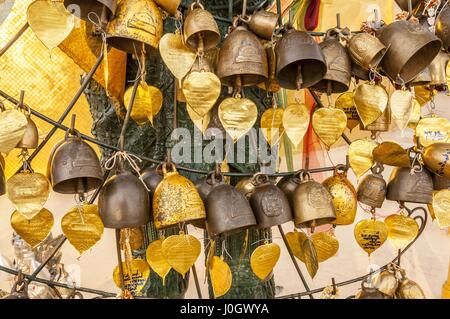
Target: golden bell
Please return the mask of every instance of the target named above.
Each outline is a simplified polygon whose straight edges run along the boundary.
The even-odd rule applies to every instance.
[[[160,229],[175,225],[179,223],[198,221],[206,218],[205,208],[202,200],[193,183],[188,179],[180,175],[177,171],[174,165],[171,165],[171,171],[167,171],[167,165],[163,164],[162,169],[165,178],[158,184],[153,196],[153,215],[156,228]]]
[[[450,52],[450,8],[447,4],[442,10],[439,14],[436,21],[436,35],[442,40],[443,44],[443,48],[446,52]]]
[[[272,12],[267,11],[263,10],[259,10],[254,13],[249,19],[247,23],[248,23],[249,29],[259,37],[266,40],[271,40],[274,32],[278,24],[278,15]]]
[[[410,86],[424,86],[430,84],[432,80],[431,76],[430,67],[428,66],[410,83]]]
[[[266,52],[256,35],[249,31],[243,26],[238,26],[227,36],[223,43],[219,53],[217,68],[217,74],[223,85],[234,87],[237,86],[252,86],[268,80],[268,62]]]
[[[386,197],[387,187],[386,182],[381,174],[383,170],[383,166],[375,166],[371,169],[373,173],[365,176],[358,186],[357,193],[357,200],[362,203],[369,206],[377,208],[381,208]]]
[[[421,287],[415,282],[409,279],[405,278],[403,278],[400,282],[399,286],[397,290],[396,295],[397,299],[426,299],[425,295]]]
[[[151,0],[122,0],[117,7],[116,18],[109,23],[107,29],[107,43],[113,47],[131,54],[140,54],[144,46],[148,54],[152,48],[158,48],[159,41],[163,33],[163,21],[161,13],[156,4]]]
[[[211,13],[204,9],[203,5],[194,2],[191,7],[191,9],[183,25],[184,37],[185,44],[194,51],[206,51],[216,47],[219,43],[221,39],[221,35],[217,24]]]
[[[431,63],[429,66],[430,73],[431,77],[431,81],[430,84],[433,85],[440,85],[444,84],[444,86],[447,82],[447,76],[446,71],[448,63],[450,59],[449,55],[446,53],[442,51],[440,51],[440,52],[437,56]]]
[[[278,42],[276,47],[277,63],[277,79],[281,86],[286,89],[297,90],[310,87],[322,80],[327,72],[327,63],[320,47],[312,37],[305,32],[289,29]]]
[[[388,185],[387,194],[386,198],[393,201],[417,203],[427,204],[432,202],[433,182],[431,175],[426,169],[423,169],[412,172],[410,168],[401,167],[397,167],[392,171]]]
[[[417,23],[403,20],[396,21],[384,27],[379,30],[378,38],[388,49],[381,63],[382,68],[392,80],[399,84],[403,85],[410,82],[423,70],[431,63],[441,50],[442,42],[433,34],[423,26]]]
[[[422,158],[425,165],[432,173],[445,177],[450,179],[450,143],[435,143],[425,148]]]
[[[386,47],[381,43],[379,39],[372,35],[366,32],[353,35],[348,44],[348,51],[350,56],[354,63],[366,70],[368,70],[377,67],[381,61],[386,51]]]
[[[35,123],[31,118],[30,116],[27,116],[27,124],[26,128],[25,133],[22,139],[16,146],[16,148],[30,149],[34,149],[38,147],[39,141],[39,135],[37,127]]]
[[[69,12],[85,21],[96,22],[96,17],[101,20],[98,22],[106,23],[111,20],[114,16],[116,11],[117,4],[117,0],[64,0],[64,5]]]
[[[319,226],[336,221],[336,215],[331,195],[325,187],[319,183],[311,179],[310,175],[307,173],[301,174],[301,182],[295,190],[293,199],[294,205],[294,222],[296,227],[306,228]]]
[[[366,126],[365,127],[361,121],[360,125],[360,129],[364,131],[379,132],[385,132],[389,131],[390,125],[392,120],[391,111],[389,106],[387,106],[386,109],[380,117],[372,123]]]
[[[178,7],[180,6],[181,0],[155,0],[156,4],[170,14],[174,16],[177,14]]]
[[[327,72],[321,81],[312,86],[313,89],[329,94],[334,93],[340,93],[348,91],[351,79],[351,61],[346,49],[340,42],[338,38],[330,35],[332,31],[328,31],[324,41],[319,44],[325,58],[327,65]]]

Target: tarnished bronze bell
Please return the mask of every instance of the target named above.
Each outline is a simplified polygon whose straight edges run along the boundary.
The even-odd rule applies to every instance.
[[[159,166],[155,168],[148,168],[144,170],[141,174],[141,178],[144,183],[147,187],[149,191],[149,197],[150,203],[151,203],[153,199],[153,195],[156,189],[159,184],[163,179],[163,174],[160,166]]]
[[[297,31],[289,28],[278,42],[276,47],[277,63],[277,79],[281,86],[286,89],[297,90],[310,87],[322,80],[327,72],[327,65],[321,49],[314,39],[305,32]]]
[[[116,18],[109,22],[107,29],[107,43],[117,49],[133,54],[139,55],[142,51],[144,46],[147,53],[151,52],[151,48],[158,48],[159,41],[163,33],[163,21],[161,12],[153,0],[123,0],[117,4]]]
[[[444,190],[450,189],[450,179],[445,177],[434,174],[432,174],[433,184],[434,187],[433,187],[435,191]]]
[[[381,64],[382,68],[390,78],[398,84],[403,85],[410,82],[431,63],[441,50],[442,42],[425,27],[417,23],[401,20],[392,23],[381,28],[378,33],[378,37],[383,44],[389,48],[383,58]]]
[[[267,175],[256,174],[253,179],[256,188],[250,199],[250,203],[256,218],[258,224],[258,228],[262,229],[280,225],[292,221],[293,217],[289,202],[285,194],[275,185],[270,181]]]
[[[200,3],[193,2],[189,13],[183,25],[184,34],[184,38],[186,45],[195,51],[199,50],[204,51],[214,48],[218,45],[221,39],[221,35],[217,24],[212,14],[207,11]]]
[[[101,20],[99,21],[106,24],[108,21],[112,20],[115,14],[117,5],[117,0],[64,0],[64,5],[69,12],[83,20],[93,22],[97,22],[97,18]]]
[[[365,32],[354,35],[349,41],[348,46],[349,57],[350,56],[353,62],[357,64],[364,69],[367,70],[377,67],[381,61],[386,51],[386,47],[381,43],[379,39],[368,33]]]
[[[351,60],[347,52],[347,50],[340,42],[338,38],[332,35],[332,30],[328,31],[324,41],[319,44],[325,58],[327,65],[327,72],[321,81],[320,81],[311,87],[315,90],[329,94],[346,92],[349,88],[351,79]]]
[[[450,143],[435,143],[425,148],[422,156],[425,166],[434,174],[445,177],[450,179]]]
[[[305,171],[301,170],[297,172],[296,173],[296,174],[288,176],[284,176],[283,178],[278,181],[277,185],[283,192],[286,196],[288,200],[292,210],[294,209],[294,196],[296,188],[298,187],[302,180],[301,179],[301,174]]]
[[[249,228],[256,225],[256,220],[250,205],[245,196],[233,187],[227,184],[221,184],[213,189],[207,197],[207,206],[206,204],[207,214],[206,227],[208,232],[211,237],[226,236]]]
[[[334,222],[336,218],[335,210],[333,204],[331,195],[325,187],[319,183],[311,179],[309,173],[303,173],[301,176],[301,182],[295,190],[293,198],[294,206],[294,222],[296,227],[307,228],[314,227]]]
[[[390,297],[384,294],[374,287],[369,287],[366,282],[367,281],[362,281],[361,289],[358,293],[355,298],[358,299],[391,299]]]
[[[447,4],[444,8],[439,14],[436,21],[436,35],[441,39],[443,43],[443,47],[446,52],[450,52],[450,8]]]
[[[181,2],[181,0],[155,0],[156,4],[164,10],[170,14],[174,16],[177,14],[178,7],[180,6]]]
[[[114,229],[131,228],[136,228],[144,225],[148,223],[150,219],[150,204],[147,190],[142,182],[139,178],[128,172],[123,172],[110,178],[100,190],[98,203],[99,213],[105,227]]]
[[[372,173],[364,177],[358,186],[357,191],[357,200],[362,203],[369,206],[376,208],[381,208],[386,197],[387,190],[387,186],[386,182],[381,174],[384,169],[381,165],[376,165],[371,169]]]
[[[207,198],[210,192],[216,187],[224,183],[224,179],[222,174],[217,171],[213,171],[208,174],[205,178],[198,180],[195,184],[197,190],[206,208]],[[193,221],[192,223],[194,226],[202,229],[206,229],[206,224],[205,220]]]
[[[432,85],[436,85],[447,84],[447,76],[446,72],[448,63],[450,59],[449,54],[442,51],[440,51],[440,52],[437,56],[432,62],[429,66],[430,73],[431,77],[431,81],[430,84]]]
[[[401,167],[395,167],[391,174],[386,197],[389,200],[401,202],[406,202],[427,204],[432,202],[433,182],[431,175],[426,169],[418,169],[413,171],[409,168]]]
[[[351,72],[352,76],[357,80],[361,80],[366,81],[370,80],[370,72],[362,67],[355,63],[352,63]]]
[[[98,188],[103,183],[103,173],[99,159],[93,148],[81,139],[76,131],[74,135],[71,135],[67,132],[64,143],[56,149],[51,162],[51,180],[54,192],[68,194],[82,194]]]
[[[244,26],[237,26],[225,39],[220,50],[219,55],[217,69],[217,74],[223,85],[234,87],[247,86],[253,86],[268,80],[268,62],[265,49],[258,38]]]
[[[39,142],[39,135],[37,127],[35,123],[31,118],[30,116],[27,116],[27,121],[28,121],[24,136],[23,137],[21,141],[16,145],[16,148],[34,149],[38,146]]]
[[[235,188],[249,200],[252,194],[254,193],[255,189],[256,189],[251,177],[247,177],[249,178],[244,178],[239,181],[236,185]]]
[[[371,131],[372,133],[379,132],[385,132],[389,131],[390,125],[392,120],[390,107],[388,106],[382,115],[376,120],[372,123],[366,126],[365,127],[361,121],[360,125],[360,129],[366,131]]]
[[[272,12],[267,11],[263,10],[258,11],[254,12],[247,22],[250,30],[254,33],[259,37],[266,40],[271,40],[274,32],[278,24],[278,15]]]

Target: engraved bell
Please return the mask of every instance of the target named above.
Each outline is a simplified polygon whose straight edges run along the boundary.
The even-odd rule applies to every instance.
[[[219,43],[221,39],[220,31],[216,22],[211,13],[204,9],[203,5],[193,2],[191,8],[191,9],[183,25],[184,38],[186,45],[195,51],[199,50],[206,51],[216,47]]]
[[[64,0],[64,5],[69,12],[85,21],[92,21],[96,22],[97,16],[101,22],[105,24],[113,18],[115,14],[117,5],[117,0]]]
[[[39,135],[37,127],[35,123],[31,118],[30,116],[27,116],[27,126],[25,132],[25,133],[22,139],[16,146],[16,148],[33,149],[37,148],[37,147],[39,143]]]
[[[292,175],[293,176],[285,176],[281,179],[278,181],[277,185],[283,192],[286,196],[288,200],[292,210],[294,209],[294,196],[296,188],[298,187],[302,180],[301,179],[301,174],[305,171],[301,170]]]
[[[367,70],[377,67],[381,61],[386,51],[386,47],[381,43],[379,39],[372,35],[364,32],[355,35],[349,40],[348,47],[348,51],[351,58],[353,62],[357,64],[364,69]]]
[[[208,174],[205,178],[198,180],[195,184],[197,190],[206,208],[207,205],[207,198],[208,196],[214,188],[224,183],[224,178],[222,174],[218,171],[213,171]],[[206,224],[205,220],[196,221],[191,223],[195,226],[202,229],[206,229]]]
[[[365,176],[358,186],[357,191],[357,200],[362,203],[369,206],[377,208],[381,208],[386,197],[387,187],[386,182],[381,174],[384,169],[381,165],[377,165],[371,168],[372,174]]]
[[[266,40],[271,40],[274,32],[278,24],[278,15],[272,12],[267,11],[263,10],[259,10],[252,14],[247,22],[250,30],[254,33],[259,37]]]
[[[425,148],[422,156],[425,166],[433,173],[450,179],[450,143],[435,143]]]
[[[433,182],[431,175],[426,169],[416,170],[412,171],[410,168],[400,167],[396,167],[392,172],[388,186],[387,194],[386,198],[393,201],[417,203],[427,204],[432,202]]]
[[[292,220],[293,218],[288,199],[281,189],[280,189],[270,181],[267,175],[257,174],[253,179],[255,186],[255,190],[250,199],[250,203],[258,223],[258,228],[263,229],[284,224]]]
[[[433,85],[442,85],[442,84],[446,85],[447,83],[447,73],[446,75],[447,66],[449,62],[450,58],[448,54],[442,51],[441,51],[429,66],[430,76],[431,74],[431,80],[430,84]]]

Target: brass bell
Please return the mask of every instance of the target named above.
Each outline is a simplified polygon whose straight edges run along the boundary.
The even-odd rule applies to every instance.
[[[410,84],[410,86],[424,86],[430,84],[432,80],[431,75],[430,68],[428,65]]]
[[[208,174],[205,178],[198,180],[195,184],[197,190],[206,208],[207,198],[210,192],[216,187],[224,183],[223,175],[215,171]],[[196,221],[191,223],[197,228],[206,229],[206,224],[205,220]]]
[[[294,197],[295,191],[298,186],[301,182],[301,180],[300,175],[305,171],[301,170],[291,176],[285,176],[278,181],[277,185],[283,192],[286,196],[292,209],[294,208]]]
[[[431,77],[431,81],[430,84],[433,85],[442,85],[442,84],[446,85],[447,83],[447,76],[446,71],[448,63],[450,59],[449,54],[446,53],[442,51],[440,51],[440,52],[437,56],[432,62],[429,66],[430,73]]]
[[[392,120],[390,107],[388,106],[382,115],[376,120],[372,123],[366,126],[365,127],[361,121],[360,125],[360,129],[366,131],[371,131],[372,133],[379,132],[385,132],[389,131],[390,125]]]
[[[371,286],[369,287],[366,281],[362,281],[361,290],[356,294],[355,299],[391,299],[390,297],[384,294],[374,287]]]
[[[219,53],[217,68],[217,74],[223,85],[234,87],[252,86],[267,81],[268,77],[268,62],[265,50],[257,37],[244,26],[237,26],[225,39]]]
[[[241,193],[245,196],[245,198],[249,200],[252,194],[254,193],[255,189],[256,189],[251,177],[247,177],[249,178],[244,178],[239,181],[236,185],[235,188]]]
[[[37,127],[35,123],[31,118],[30,116],[27,116],[27,121],[28,121],[24,136],[23,137],[21,141],[16,145],[16,148],[29,149],[36,149],[39,143],[39,135]]]
[[[263,10],[260,10],[253,13],[249,18],[247,22],[250,30],[254,33],[259,37],[266,40],[271,40],[274,32],[278,24],[278,15],[272,12],[267,11]]]
[[[406,277],[404,271],[402,271],[402,278],[400,281],[399,286],[396,292],[396,298],[399,299],[426,299],[425,295],[421,287],[414,281],[407,278]]]
[[[422,156],[425,166],[433,173],[450,179],[450,143],[435,143],[425,148]]]
[[[433,174],[432,180],[433,178],[433,188],[435,191],[444,190],[450,189],[450,179],[449,179],[445,177],[434,174]],[[1,191],[0,193],[1,195]]]
[[[379,39],[372,35],[364,32],[355,35],[349,40],[348,45],[348,49],[349,55],[353,61],[355,63],[366,70],[368,70],[377,67],[381,61],[386,51],[386,47],[381,43]]]
[[[379,30],[378,38],[388,49],[382,60],[381,65],[383,69],[392,80],[399,84],[403,85],[410,82],[433,61],[440,51],[442,46],[442,42],[426,28],[418,23],[414,23],[409,21],[402,20],[397,21],[385,26]]]
[[[267,175],[257,174],[254,178],[255,190],[250,199],[250,203],[258,223],[258,228],[261,229],[269,228],[286,223],[293,220],[292,212],[287,198],[281,189],[280,189],[270,181]]]
[[[331,195],[325,187],[319,183],[311,179],[309,173],[303,172],[300,177],[301,181],[297,188],[295,190],[293,198],[294,206],[294,222],[296,227],[307,228],[311,228],[334,222],[336,220],[336,216]]]
[[[115,14],[117,5],[117,0],[64,0],[64,5],[69,12],[85,21],[96,22],[96,16],[101,20],[99,21],[105,24],[113,18]]]
[[[357,193],[357,200],[362,203],[369,206],[376,208],[381,208],[386,197],[387,187],[386,182],[381,174],[384,169],[381,165],[377,165],[371,168],[372,174],[365,176],[358,186]]]
[[[332,31],[329,30],[324,41],[319,44],[325,58],[327,65],[327,72],[321,81],[320,81],[311,87],[315,90],[329,94],[346,92],[349,88],[351,79],[351,61],[346,48],[340,43],[339,38],[331,35]]]
[[[321,49],[314,39],[305,32],[297,31],[293,29],[289,29],[278,42],[276,47],[277,61],[277,79],[281,86],[286,89],[297,90],[310,87],[322,80],[327,72],[327,65]]]
[[[447,4],[442,10],[439,14],[436,21],[436,35],[442,40],[443,44],[443,48],[446,52],[450,52],[450,8]]]
[[[193,2],[189,13],[183,25],[184,38],[186,45],[195,51],[206,51],[216,47],[219,43],[221,39],[221,35],[217,24],[211,13],[204,9],[202,4]]]
[[[54,192],[65,194],[82,194],[98,188],[103,182],[103,173],[99,159],[93,148],[81,139],[76,131],[74,135],[69,136],[69,130],[65,138],[65,142],[56,149],[51,162],[51,180]]]
[[[148,168],[144,170],[141,174],[141,178],[144,183],[147,187],[149,191],[149,197],[151,203],[153,199],[153,193],[154,195],[156,189],[159,184],[163,179],[163,175],[162,171],[159,166],[156,168]]]
[[[369,81],[370,79],[370,72],[362,67],[355,63],[352,63],[351,72],[352,76],[357,80]]]
[[[427,204],[432,202],[433,182],[431,175],[425,168],[412,172],[411,168],[401,167],[395,167],[391,174],[386,197],[389,200],[401,202],[406,202]]]
[[[116,18],[109,23],[107,29],[107,43],[113,47],[131,54],[140,54],[144,45],[148,54],[152,48],[157,49],[163,33],[163,21],[161,13],[156,4],[151,0],[123,0],[117,4]]]
[[[139,178],[128,172],[124,172],[110,178],[100,190],[98,203],[99,213],[105,227],[117,229],[128,228],[136,228],[144,225],[148,223],[150,219],[150,204],[147,190],[142,182]]]
[[[179,5],[180,7],[181,0],[155,0],[156,4],[171,15],[176,16]]]
[[[208,232],[211,237],[222,236],[227,236],[249,228],[256,225],[256,220],[250,205],[245,196],[233,187],[227,184],[221,184],[213,189],[207,197],[207,214],[206,227]]]

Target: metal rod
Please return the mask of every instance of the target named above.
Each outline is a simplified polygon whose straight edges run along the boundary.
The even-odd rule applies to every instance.
[[[29,27],[29,25],[27,21],[21,28],[10,40],[0,51],[0,57],[7,52],[10,47],[20,38]]]
[[[282,11],[281,0],[276,0],[276,4],[278,19],[278,25],[281,26],[282,26],[283,22],[282,21],[282,15],[283,15]]]
[[[291,259],[300,278],[307,292],[311,291],[301,270],[294,255],[288,242],[283,229],[281,225],[278,225],[278,228],[281,235],[284,243],[287,249]],[[309,294],[310,299],[314,299],[314,296],[311,294]]]
[[[197,292],[198,297],[199,299],[203,299],[201,289],[195,264],[192,267],[193,277],[194,275],[194,280]]]
[[[126,132],[130,119],[133,106],[136,96],[140,81],[140,76],[135,82],[133,86],[132,95],[131,93],[130,101],[128,106],[127,111],[122,127],[119,139],[119,143],[118,141],[120,151],[124,151],[125,140],[125,136]]]
[[[242,9],[242,18],[245,18],[247,13],[247,0],[243,0]]]

